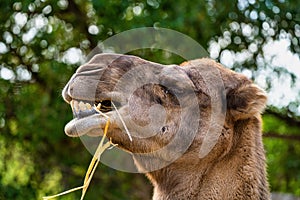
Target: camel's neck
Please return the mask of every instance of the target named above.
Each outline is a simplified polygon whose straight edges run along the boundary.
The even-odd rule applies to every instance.
[[[151,180],[154,186],[154,200],[199,199],[210,199],[221,200],[234,199],[243,200],[264,199],[269,200],[269,195],[268,186],[266,178],[264,153],[261,136],[260,127],[248,127],[244,124],[245,129],[235,131],[243,131],[240,133],[235,132],[235,134],[241,134],[239,141],[237,141],[230,152],[220,160],[208,164],[206,159],[202,160],[192,166],[190,162],[185,165],[181,164],[179,165],[175,163],[165,168],[148,174],[149,179]],[[235,127],[238,129],[241,127]]]
[[[154,172],[148,175],[154,186],[153,200],[165,200],[188,199],[197,199],[198,197],[199,190],[201,187],[201,182],[203,174],[199,174],[189,173],[186,171],[181,171],[181,172],[170,170],[169,168],[165,168],[165,169]]]

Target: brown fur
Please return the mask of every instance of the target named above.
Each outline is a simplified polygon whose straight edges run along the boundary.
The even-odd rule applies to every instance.
[[[265,167],[265,157],[262,139],[260,114],[264,109],[266,101],[265,93],[244,76],[234,72],[209,59],[201,59],[183,63],[185,66],[166,66],[146,61],[137,57],[106,54],[98,56],[87,64],[81,67],[70,81],[64,90],[63,95],[67,103],[72,99],[86,99],[94,101],[89,93],[91,84],[95,84],[95,100],[107,98],[123,75],[135,67],[142,65],[151,66],[151,70],[158,72],[162,71],[167,73],[155,73],[160,81],[178,77],[180,81],[172,82],[172,87],[186,93],[182,97],[182,103],[177,99],[175,95],[168,91],[162,85],[151,83],[144,85],[136,90],[127,101],[120,111],[123,115],[129,129],[138,132],[133,137],[133,141],[129,140],[119,127],[116,119],[112,118],[112,124],[108,136],[124,150],[132,152],[137,166],[141,172],[145,172],[154,187],[153,200],[198,199],[227,200],[265,200],[270,199]],[[222,108],[225,115],[225,120],[221,128],[221,133],[212,149],[203,157],[199,157],[199,151],[204,142],[205,134],[211,125],[210,120],[212,109],[213,94],[220,91],[209,91],[207,83],[216,83],[215,77],[209,75],[212,71],[217,69],[224,84],[224,97]],[[174,153],[171,148],[162,153],[158,151],[178,136],[179,140],[178,145],[188,137],[191,131],[188,126],[196,117],[199,125],[196,135],[186,151],[182,150],[180,157],[162,168],[156,169],[155,166],[168,161]],[[139,133],[146,135],[151,133],[137,130],[134,125],[131,125],[130,120],[141,126],[150,122],[149,108],[157,104],[162,105],[165,109],[166,120],[163,125],[153,128],[150,136],[141,138],[137,137]],[[183,118],[185,126],[180,133],[175,132],[179,126],[182,104],[192,111],[198,106],[202,117],[195,116],[190,112]],[[189,81],[198,100],[198,105],[189,104],[190,99],[186,90]],[[94,72],[89,76],[83,76],[84,72],[92,71],[99,68],[99,72]],[[203,75],[209,76],[204,80]],[[147,78],[145,73],[142,78]],[[208,134],[214,134],[213,130]]]

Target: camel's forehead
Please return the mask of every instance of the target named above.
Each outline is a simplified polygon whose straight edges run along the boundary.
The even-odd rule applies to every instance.
[[[126,74],[126,77],[133,76],[142,76],[147,80],[151,79],[149,77],[157,78],[161,81],[163,79],[184,82],[183,79],[186,79],[187,77],[183,69],[177,65],[166,65],[149,61],[138,57],[129,55],[113,54],[100,54],[95,56],[88,62],[77,69],[75,76],[89,77],[96,76],[101,76],[101,79],[109,79],[118,78],[118,79]]]
[[[193,60],[185,63],[183,67],[191,74],[192,74],[199,79],[198,83],[204,87],[207,84],[215,84],[222,83],[222,86],[223,84],[225,88],[231,88],[236,86],[237,85],[245,83],[251,82],[247,77],[242,74],[238,73],[237,73],[215,61],[211,59],[206,58],[202,58],[202,59]],[[201,80],[205,80],[206,81],[201,81]]]
[[[125,72],[126,72],[130,69],[135,68],[144,68],[148,69],[150,67],[152,71],[156,74],[159,74],[164,67],[168,67],[168,66],[161,64],[142,59],[142,58],[135,56],[130,55],[114,54],[99,54],[94,56],[91,60],[81,66],[77,69],[76,74],[86,75],[86,72],[97,72],[107,70],[105,71],[112,70],[119,70]]]
[[[230,87],[246,77],[229,70],[218,63],[210,59],[199,59],[186,62],[181,66],[175,65],[165,65],[149,61],[135,56],[116,54],[100,54],[95,56],[87,63],[78,68],[75,76],[80,76],[90,78],[93,76],[108,80],[111,79],[119,79],[126,74],[128,75],[124,77],[132,78],[138,80],[137,77],[141,77],[145,81],[151,82],[152,78],[154,82],[164,85],[175,87],[181,87],[183,88],[188,85],[190,87],[191,82],[191,77],[198,79],[197,81],[192,80],[192,81],[197,83],[197,88],[201,87],[206,88],[208,84],[216,84],[221,81],[225,87]]]

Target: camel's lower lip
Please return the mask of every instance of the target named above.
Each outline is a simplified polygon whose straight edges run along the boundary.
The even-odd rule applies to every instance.
[[[65,125],[65,133],[69,136],[74,137],[78,137],[84,135],[95,136],[99,136],[103,135],[103,129],[109,118],[111,123],[115,122],[116,116],[119,116],[118,112],[116,112],[117,107],[114,103],[109,100],[105,100],[101,101],[98,105],[91,106],[91,104],[85,101],[71,100],[69,103],[71,106],[73,113],[74,119],[73,119]],[[120,104],[116,104],[120,106],[119,109],[121,109]]]
[[[98,135],[98,136],[102,135],[102,129],[104,126],[107,120],[106,118],[99,114],[94,114],[81,118],[75,118],[73,119],[65,125],[65,129],[64,130],[67,135],[73,137],[78,137],[86,134],[91,135]]]
[[[90,116],[94,114],[96,114],[100,112],[98,111],[93,107],[92,109],[81,111],[80,109],[80,111],[75,113],[74,111],[73,113],[74,117],[80,119]]]
[[[101,103],[100,102],[98,106],[94,105],[93,107],[90,103],[78,100],[71,100],[69,103],[71,106],[73,113],[74,119],[73,119],[65,125],[65,133],[69,136],[74,137],[78,137],[86,134],[94,136],[98,136],[102,135],[102,129],[105,124],[108,118],[103,116],[107,115],[102,112],[106,111],[110,111],[110,109],[104,108],[105,109],[100,108]]]

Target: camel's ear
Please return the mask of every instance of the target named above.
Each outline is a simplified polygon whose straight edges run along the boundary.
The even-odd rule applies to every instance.
[[[239,87],[232,89],[229,90],[227,94],[227,108],[234,120],[237,120],[249,118],[257,115],[261,113],[264,109],[266,105],[267,97],[264,91],[254,84],[250,83],[251,84],[247,83],[247,84],[239,86]]]

